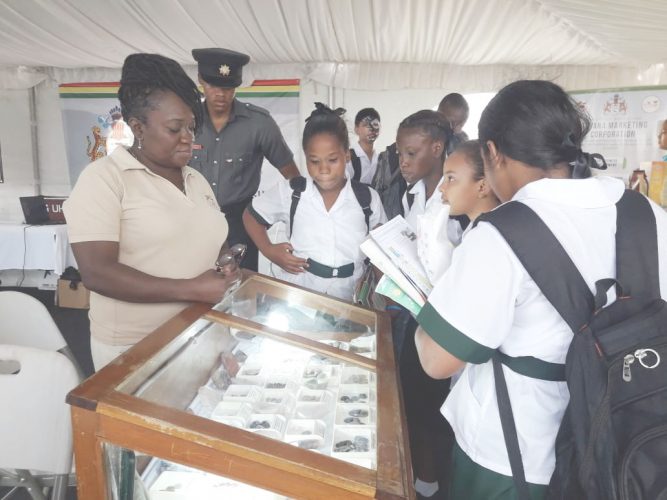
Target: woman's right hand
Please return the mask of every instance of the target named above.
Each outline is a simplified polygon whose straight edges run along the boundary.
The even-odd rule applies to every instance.
[[[303,273],[308,266],[306,259],[300,258],[293,255],[293,248],[290,243],[284,242],[285,243],[272,244],[262,252],[272,262],[279,266],[287,272],[294,274]]]
[[[230,286],[241,279],[241,272],[239,268],[233,273],[226,275],[212,269],[207,271],[192,279],[191,282],[193,293],[193,300],[203,302],[214,304],[220,301]]]

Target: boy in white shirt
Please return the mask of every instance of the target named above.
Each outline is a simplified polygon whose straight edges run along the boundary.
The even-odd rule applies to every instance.
[[[370,185],[376,172],[379,154],[373,147],[379,135],[381,126],[380,115],[374,108],[364,108],[358,112],[355,118],[355,132],[360,140],[350,148],[350,158],[346,165],[346,172],[348,178]]]

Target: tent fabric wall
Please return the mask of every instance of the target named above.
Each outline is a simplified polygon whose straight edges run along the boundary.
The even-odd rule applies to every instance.
[[[121,0],[114,2],[80,0],[41,2],[8,0],[0,4],[0,58],[6,64],[70,67],[86,66],[119,67],[126,54],[136,51],[159,52],[183,63],[190,60],[190,48],[207,46],[231,46],[250,55],[254,61],[262,63],[289,62],[329,62],[362,61],[486,64],[505,63],[510,53],[515,64],[607,64],[616,62],[618,57],[584,31],[551,12],[550,5],[569,2],[510,0],[490,2],[483,0],[290,0],[278,1],[256,0],[223,0],[203,3],[196,0],[161,0],[158,9],[151,0]],[[551,47],[545,50],[544,40],[550,40]],[[636,13],[633,5],[627,13]]]
[[[15,222],[23,222],[23,216],[18,197],[39,194],[58,196],[70,194],[70,186],[63,130],[57,90],[42,83],[35,87],[36,120],[38,133],[37,144],[33,145],[29,99],[29,90],[0,90],[0,137],[2,148],[4,183],[0,183],[0,221]],[[37,147],[39,162],[36,179],[33,163],[33,146]]]
[[[414,63],[356,63],[260,64],[251,62],[243,71],[243,86],[250,86],[254,80],[296,78],[342,89],[359,90],[387,90],[455,88],[460,92],[469,93],[495,91],[510,82],[520,79],[551,79],[568,90],[608,87],[667,84],[667,72],[658,64],[644,69],[606,65],[513,65],[509,64],[480,66]],[[120,77],[120,68],[44,68],[44,76],[54,85],[62,83],[102,81],[118,81]],[[197,79],[196,65],[184,64],[184,68],[191,78]]]
[[[456,87],[466,92],[496,90],[511,75],[555,75],[567,88],[601,87],[614,75],[613,85],[636,85],[639,78],[653,78],[640,84],[663,84],[667,47],[664,43],[667,3],[661,0],[594,0],[216,0],[203,3],[196,0],[161,0],[157,9],[153,0],[54,0],[46,3],[33,0],[7,0],[0,4],[0,66],[23,66],[47,68],[119,68],[127,54],[139,51],[160,53],[192,66],[191,48],[211,46],[229,47],[248,53],[253,61],[246,78],[279,78],[289,76],[350,89],[387,89]]]

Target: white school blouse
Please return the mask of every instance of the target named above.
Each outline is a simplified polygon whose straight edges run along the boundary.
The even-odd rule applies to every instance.
[[[369,159],[359,142],[357,142],[352,147],[352,148],[360,159],[360,165],[361,169],[359,181],[366,184],[371,185],[374,176],[376,172],[379,156],[378,151],[374,150],[371,159]],[[354,174],[354,169],[351,161],[346,162],[346,175],[348,179],[352,179]]]
[[[573,333],[536,286],[504,239],[490,223],[480,222],[466,237],[454,253],[451,266],[437,283],[418,317],[419,324],[438,344],[468,364],[442,407],[442,412],[452,425],[458,445],[477,464],[503,475],[512,476],[501,427],[495,393],[491,356],[496,348],[510,356],[533,356],[551,362],[563,364]],[[622,181],[606,177],[578,180],[541,179],[524,186],[513,198],[531,207],[550,228],[569,255],[592,291],[597,280],[615,276],[615,244],[616,204],[625,189]],[[570,394],[565,383],[539,380],[523,376],[503,366],[509,390],[527,481],[536,484],[548,484],[555,465],[555,439]],[[667,213],[652,203],[657,222],[659,257],[661,263],[667,264]],[[661,265],[659,272],[662,298],[667,297],[667,265]]]
[[[322,196],[310,177],[307,180],[306,187],[302,194],[295,213],[293,231],[289,240],[293,247],[295,256],[312,259],[322,264],[332,267],[337,267],[353,262],[355,266],[353,276],[346,278],[322,278],[308,272],[292,274],[285,271],[277,265],[271,264],[271,272],[277,278],[349,301],[352,300],[355,284],[363,272],[365,256],[360,249],[360,244],[367,238],[367,228],[364,215],[348,180],[330,210],[326,210]],[[289,217],[292,198],[292,190],[287,180],[280,179],[277,185],[252,200],[252,209],[267,223],[272,225],[278,222],[285,222],[289,236]],[[371,205],[370,228],[386,221],[386,216],[378,193],[370,187],[371,194]]]
[[[462,230],[458,221],[449,218],[450,206],[442,202],[441,194],[439,190],[444,180],[442,176],[431,197],[426,201],[425,186],[423,180],[416,182],[408,192],[414,196],[411,208],[407,202],[407,194],[403,195],[402,201],[406,221],[415,232],[417,237],[418,256],[431,282],[435,283],[450,265],[453,250],[461,242]]]

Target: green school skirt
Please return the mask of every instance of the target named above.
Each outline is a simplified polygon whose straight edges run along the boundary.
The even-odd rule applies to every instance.
[[[516,490],[512,478],[492,471],[481,466],[472,461],[455,442],[453,454],[452,471],[452,483],[450,487],[449,500],[517,500]],[[529,492],[532,500],[544,500],[547,490],[547,485],[532,484],[528,483]]]

